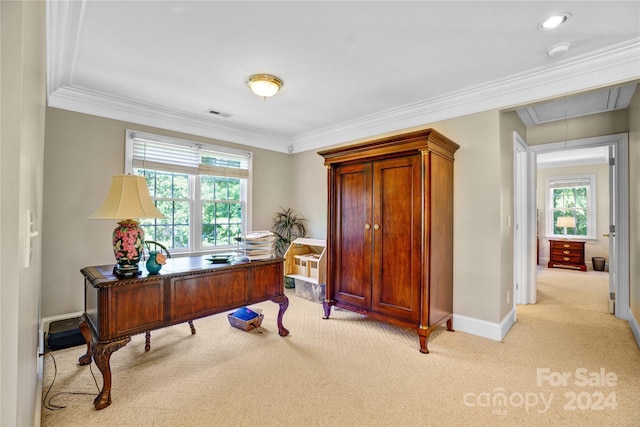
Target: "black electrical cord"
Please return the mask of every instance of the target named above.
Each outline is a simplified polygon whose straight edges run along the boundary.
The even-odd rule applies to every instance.
[[[66,408],[66,406],[62,406],[52,403],[52,400],[58,396],[66,394],[69,395],[84,395],[97,396],[97,394],[86,392],[59,392],[53,395],[47,400],[47,398],[55,382],[57,375],[57,366],[55,358],[51,352],[45,352],[43,356],[49,355],[53,361],[54,369],[54,376],[52,381],[43,397],[42,402],[43,407],[51,411],[55,411]],[[91,373],[98,392],[100,391],[97,380],[90,364],[89,367]]]

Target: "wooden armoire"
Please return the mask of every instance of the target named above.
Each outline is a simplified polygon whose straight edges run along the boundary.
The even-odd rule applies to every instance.
[[[417,329],[421,352],[428,353],[427,343],[430,332],[446,322],[447,330],[452,330],[453,300],[453,171],[454,153],[460,146],[433,129],[427,129],[318,152],[323,157],[328,170],[328,221],[326,298],[324,302],[324,318],[329,318],[332,305],[395,324]]]

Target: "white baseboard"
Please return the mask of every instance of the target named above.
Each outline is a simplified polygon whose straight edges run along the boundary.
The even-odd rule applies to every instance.
[[[500,323],[489,322],[484,320],[454,314],[453,318],[454,330],[468,333],[490,339],[496,341],[501,341],[513,325],[515,322],[515,309],[512,309],[502,320]]]
[[[640,348],[640,326],[637,320],[634,316],[632,311],[629,308],[627,318],[628,322],[633,334],[636,341],[637,346]]]
[[[44,333],[48,333],[50,323],[57,321],[63,320],[70,319],[82,316],[84,312],[80,311],[80,312],[69,313],[43,318],[41,320],[41,331]]]

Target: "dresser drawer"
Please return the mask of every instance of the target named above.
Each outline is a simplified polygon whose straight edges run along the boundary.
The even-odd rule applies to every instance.
[[[578,256],[582,256],[582,249],[551,249],[551,257],[555,257]]]
[[[584,247],[584,242],[568,241],[560,241],[550,240],[551,249],[564,250],[572,250],[570,249],[582,251]]]

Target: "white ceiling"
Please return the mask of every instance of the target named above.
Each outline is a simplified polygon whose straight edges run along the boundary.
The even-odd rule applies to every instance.
[[[48,101],[51,106],[284,152],[299,152],[496,108],[515,108],[554,97],[640,79],[640,1],[492,1],[149,1],[47,0],[48,57]],[[272,73],[285,81],[281,93],[264,101],[251,93],[244,83],[249,74]],[[538,26],[551,13],[571,12],[569,22],[554,31],[539,31]],[[555,59],[546,54],[549,47],[562,42],[570,43],[569,51]],[[223,114],[209,114],[212,109]]]

